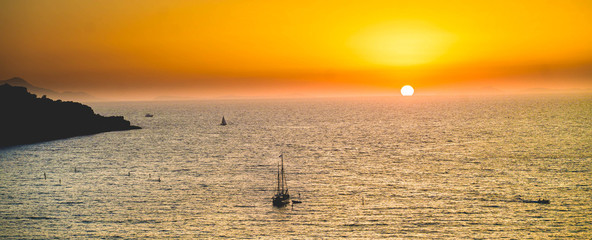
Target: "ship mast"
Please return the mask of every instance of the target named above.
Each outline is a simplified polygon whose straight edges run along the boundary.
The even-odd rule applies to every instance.
[[[287,186],[284,173],[284,161],[283,154],[280,155],[281,159],[281,193],[283,194],[287,194]]]
[[[278,162],[278,166],[277,179],[277,184],[278,182],[277,189],[277,193],[275,194],[280,194],[280,180],[281,182],[280,177],[280,167]]]

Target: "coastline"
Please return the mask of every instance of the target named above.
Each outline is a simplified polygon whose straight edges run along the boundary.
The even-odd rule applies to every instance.
[[[135,126],[121,116],[112,116],[106,117],[95,113],[91,107],[77,102],[56,100],[49,99],[46,96],[38,97],[34,94],[29,93],[25,87],[15,87],[8,84],[0,85],[0,112],[4,116],[0,120],[0,130],[3,134],[0,137],[0,148],[11,146],[36,143],[79,136],[91,135],[104,132],[140,129],[142,127]]]

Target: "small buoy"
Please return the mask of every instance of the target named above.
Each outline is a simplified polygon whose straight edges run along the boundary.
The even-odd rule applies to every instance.
[[[160,176],[158,179],[158,182],[161,182]]]

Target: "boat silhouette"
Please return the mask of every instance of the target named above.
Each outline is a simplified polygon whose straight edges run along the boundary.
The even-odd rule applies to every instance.
[[[531,203],[546,204],[550,204],[550,200],[544,199],[539,199],[537,200],[522,200],[522,202],[527,203]]]
[[[290,198],[290,197],[284,173],[283,156],[283,154],[280,155],[281,161],[281,166],[278,165],[277,185],[276,192],[272,199],[273,206],[278,207],[283,207],[291,203]]]
[[[226,120],[225,119],[223,115],[222,121],[220,125],[222,126],[226,126],[227,124]]]
[[[523,199],[519,197],[519,198],[516,199],[519,201],[525,203],[529,203],[546,204],[550,204],[550,200],[546,199],[530,200]]]

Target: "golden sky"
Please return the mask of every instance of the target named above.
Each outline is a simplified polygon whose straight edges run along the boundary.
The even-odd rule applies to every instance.
[[[116,0],[87,1],[47,0],[0,0],[0,80],[18,76],[38,86],[60,90],[86,91],[100,95],[156,96],[161,95],[199,95],[334,94],[398,93],[400,86],[411,84],[417,92],[466,90],[471,91],[485,87],[504,89],[548,88],[592,88],[592,0],[558,1],[441,1],[437,0],[399,1],[395,0],[381,1],[246,1],[200,0],[184,1]]]

